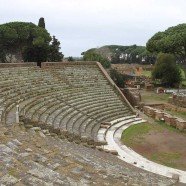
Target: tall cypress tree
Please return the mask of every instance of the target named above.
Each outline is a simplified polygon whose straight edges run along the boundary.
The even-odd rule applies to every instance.
[[[63,56],[62,52],[60,52],[61,47],[60,46],[60,42],[56,38],[54,35],[52,38],[52,41],[49,48],[48,59],[48,61],[55,61],[53,62],[58,61],[62,61],[64,54]]]
[[[38,26],[44,28],[45,30],[45,21],[43,17],[42,17],[39,19]]]

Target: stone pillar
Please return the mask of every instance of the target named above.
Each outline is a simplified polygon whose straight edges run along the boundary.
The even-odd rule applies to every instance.
[[[19,105],[16,105],[16,123],[19,123]]]

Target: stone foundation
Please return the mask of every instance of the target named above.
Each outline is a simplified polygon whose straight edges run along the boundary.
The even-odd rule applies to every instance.
[[[157,109],[155,109],[149,106],[145,106],[144,105],[143,110],[146,115],[159,121],[165,121],[166,124],[170,126],[174,127],[180,130],[181,131],[186,130],[186,121],[180,118],[175,117],[170,114],[169,114]]]
[[[169,98],[169,101],[170,103],[180,107],[186,108],[186,94],[177,94],[173,95],[173,96]]]

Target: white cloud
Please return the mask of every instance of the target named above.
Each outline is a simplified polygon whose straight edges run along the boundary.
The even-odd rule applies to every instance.
[[[0,0],[0,24],[11,21],[27,21],[37,23],[40,17],[44,17],[48,31],[53,35],[55,35],[61,42],[62,46],[62,50],[66,56],[72,55],[75,56],[79,56],[81,52],[92,47],[95,47],[107,44],[118,44],[129,45],[134,43],[144,45],[149,38],[155,33],[160,30],[165,30],[167,27],[176,25],[185,22],[186,18],[185,8],[186,6],[186,1],[184,0],[126,0],[39,0],[35,1],[31,0]]]

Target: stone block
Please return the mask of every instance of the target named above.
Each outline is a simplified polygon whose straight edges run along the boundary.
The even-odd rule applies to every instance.
[[[170,125],[171,121],[170,123],[170,119],[172,116],[168,114],[164,114],[164,120],[167,125]]]
[[[172,177],[172,179],[176,180],[178,183],[179,179],[179,175],[177,174],[173,174]]]
[[[114,155],[118,155],[118,152],[115,150],[110,150],[110,153]]]
[[[161,121],[162,119],[163,117],[164,119],[164,113],[160,111],[156,110],[155,113],[155,119]]]
[[[110,125],[102,124],[101,123],[100,128],[105,128],[106,129],[110,127]]]
[[[176,120],[176,128],[182,131],[186,129],[186,121],[182,119],[178,118]]]

